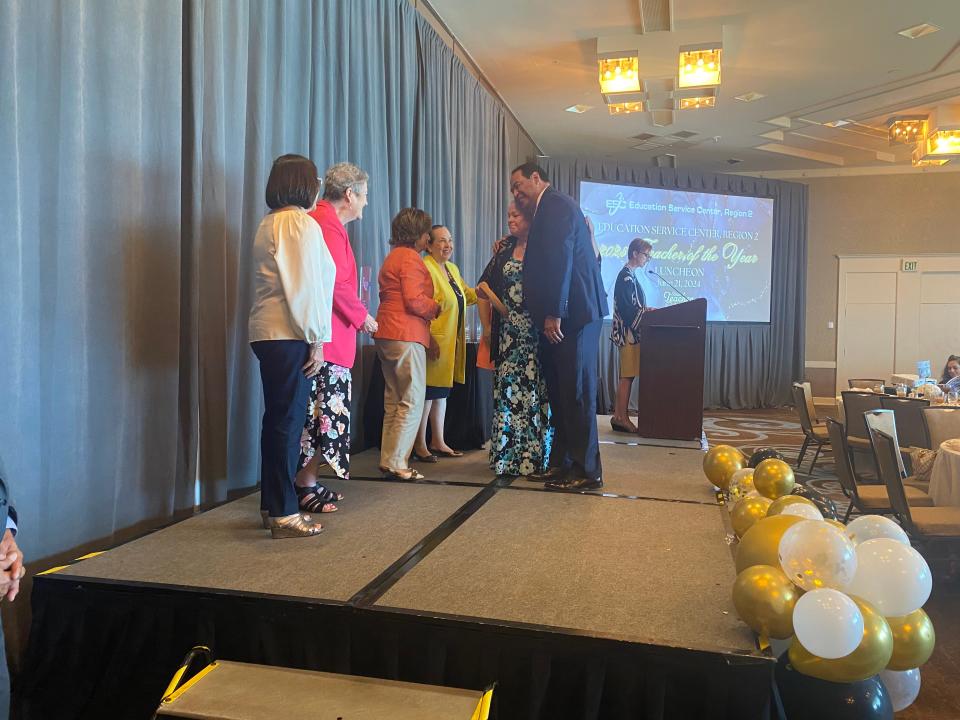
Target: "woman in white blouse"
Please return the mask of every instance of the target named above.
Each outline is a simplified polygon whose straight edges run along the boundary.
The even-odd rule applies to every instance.
[[[310,536],[321,532],[321,523],[300,514],[295,480],[311,382],[323,363],[323,343],[331,340],[332,298],[336,268],[317,223],[306,213],[315,207],[321,185],[313,161],[298,155],[283,155],[275,160],[266,186],[266,203],[272,210],[260,223],[253,246],[255,274],[254,285],[255,297],[249,319],[249,341],[259,361],[265,406],[261,438],[261,513],[274,538]]]

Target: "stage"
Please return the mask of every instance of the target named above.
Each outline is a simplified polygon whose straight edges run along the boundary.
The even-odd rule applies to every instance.
[[[379,480],[376,449],[353,457],[351,480],[329,483],[346,495],[339,512],[323,516],[325,531],[317,538],[274,541],[259,526],[259,494],[250,495],[35,580],[34,618],[24,692],[26,717],[149,717],[174,669],[192,644],[209,644],[219,658],[479,689],[496,680],[495,718],[762,718],[767,714],[772,658],[759,652],[749,629],[736,618],[729,593],[735,574],[727,538],[726,516],[701,473],[701,451],[603,442],[604,490],[586,493],[554,493],[526,480],[495,482],[482,450],[418,467],[428,480],[400,484]]]

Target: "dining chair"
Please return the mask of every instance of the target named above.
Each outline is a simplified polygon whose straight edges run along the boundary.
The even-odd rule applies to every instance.
[[[882,431],[891,436],[896,444],[897,449],[898,471],[904,483],[909,486],[913,486],[925,492],[929,492],[929,480],[922,480],[918,477],[911,474],[904,461],[904,452],[899,442],[899,434],[896,421],[896,416],[892,410],[879,409],[865,412],[864,419],[869,431],[871,428]],[[873,456],[878,478],[879,478],[879,468],[871,439],[871,452]]]
[[[827,418],[826,424],[835,460],[835,470],[843,492],[850,502],[843,520],[845,524],[854,510],[861,514],[893,514],[894,510],[885,486],[859,484],[856,480],[850,460],[850,454],[843,432],[843,424],[832,418]],[[907,486],[905,492],[908,502],[917,505],[933,505],[933,500],[924,492],[911,486]]]
[[[824,445],[829,445],[830,439],[824,424],[813,422],[810,412],[810,405],[802,383],[794,382],[791,389],[793,401],[799,415],[800,423],[805,438],[798,454],[796,467],[799,469],[808,447],[812,444],[816,446],[816,451],[810,466],[808,473],[812,473]]]
[[[841,401],[843,406],[845,425],[845,437],[851,452],[851,461],[856,477],[873,476],[874,465],[869,437],[864,419],[863,413],[870,410],[881,408],[881,397],[878,393],[847,390],[841,392]],[[858,459],[869,467],[869,472],[864,472],[859,466]]]
[[[918,506],[910,502],[908,496],[909,486],[905,486],[899,475],[896,460],[898,455],[896,439],[882,430],[874,429],[871,433],[871,438],[878,462],[879,470],[886,486],[889,497],[895,513],[903,528],[914,541],[937,540],[955,540],[960,538],[960,506]]]
[[[927,440],[922,414],[922,409],[930,406],[930,401],[926,399],[914,398],[906,398],[884,395],[881,398],[881,408],[894,411],[898,442],[901,447],[925,447]]]
[[[954,407],[941,405],[922,408],[921,412],[925,434],[925,443],[922,447],[937,450],[942,442],[948,439],[960,438],[960,407]]]

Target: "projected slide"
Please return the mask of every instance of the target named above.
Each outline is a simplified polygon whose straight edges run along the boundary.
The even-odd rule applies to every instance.
[[[580,202],[583,212],[592,224],[602,257],[602,273],[612,312],[613,284],[627,257],[627,248],[634,237],[648,239],[653,246],[652,257],[645,268],[634,270],[643,285],[648,306],[661,307],[700,297],[708,301],[708,321],[749,322],[770,322],[773,199],[692,192],[683,190],[629,186],[583,181],[580,186]],[[648,269],[659,273],[664,279],[648,274]]]

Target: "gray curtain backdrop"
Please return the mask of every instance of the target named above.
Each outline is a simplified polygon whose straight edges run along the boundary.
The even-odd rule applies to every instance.
[[[629,166],[612,161],[548,158],[541,163],[556,188],[578,198],[580,180],[606,181],[637,185],[774,198],[771,323],[764,324],[710,323],[706,338],[704,406],[736,409],[789,405],[791,382],[803,377],[804,365],[807,187],[801,184],[733,175],[711,174],[661,168]],[[609,326],[601,336],[601,406],[612,412],[619,372],[619,356],[609,339]]]
[[[388,249],[389,221],[402,206],[417,205],[450,226],[457,243],[456,259],[472,283],[504,223],[508,151],[503,108],[482,88],[407,0],[106,0],[86,3],[45,0],[8,0],[0,4],[0,214],[4,262],[0,267],[0,344],[7,354],[0,366],[0,455],[21,519],[20,543],[30,562],[97,542],[103,548],[137,525],[159,523],[192,506],[198,477],[202,504],[224,500],[231,490],[253,486],[258,481],[261,392],[257,366],[247,342],[246,322],[251,296],[250,248],[256,226],[265,212],[264,187],[273,158],[288,151],[309,155],[322,169],[346,159],[370,172],[369,203],[363,219],[348,226],[359,265],[372,268],[372,312],[376,310],[376,272]]]

